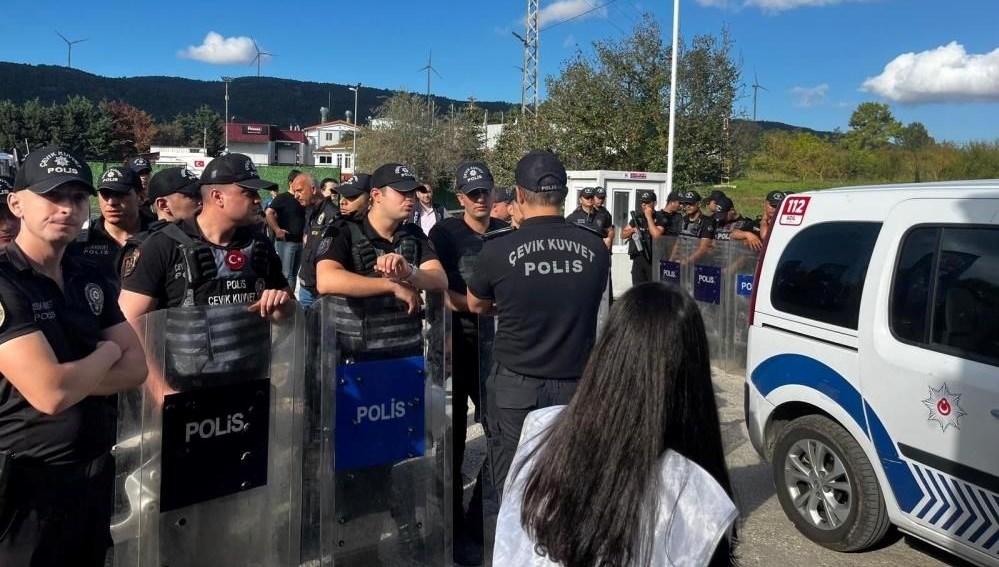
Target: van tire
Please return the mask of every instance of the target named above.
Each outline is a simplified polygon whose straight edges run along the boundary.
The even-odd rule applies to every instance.
[[[778,499],[786,515],[805,537],[827,548],[842,552],[860,551],[875,545],[884,537],[890,526],[887,510],[875,470],[863,450],[853,437],[838,423],[823,415],[809,415],[794,420],[784,426],[778,434],[771,460]],[[791,462],[801,463],[800,457],[808,458],[801,451],[808,447],[823,447],[827,463],[840,462],[842,472],[827,477],[847,478],[849,489],[832,493],[842,496],[849,492],[847,513],[838,526],[828,525],[821,527],[795,506],[793,494],[803,488],[807,490],[816,486],[797,481],[794,474],[787,474]],[[831,516],[823,501],[818,499],[820,510],[816,515],[821,518]],[[816,482],[820,485],[826,482],[817,477]],[[825,475],[826,464],[820,467]],[[844,482],[837,482],[835,486],[842,486]],[[800,503],[808,499],[799,498]]]

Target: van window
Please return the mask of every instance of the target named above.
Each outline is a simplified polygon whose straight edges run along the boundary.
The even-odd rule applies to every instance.
[[[924,343],[928,341],[928,324],[931,314],[928,310],[930,305],[929,298],[933,281],[934,262],[938,246],[940,228],[923,228],[914,229],[905,238],[896,268],[892,290],[890,324],[895,336],[905,341]]]
[[[787,313],[842,327],[857,329],[862,291],[871,255],[881,227],[881,223],[859,222],[832,222],[815,225],[804,229],[789,242],[779,260],[771,290],[771,301],[775,308]]]

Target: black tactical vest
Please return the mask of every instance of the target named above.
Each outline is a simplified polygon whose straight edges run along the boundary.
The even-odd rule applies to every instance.
[[[391,294],[360,298],[334,296],[335,327],[339,343],[347,357],[355,358],[376,356],[389,357],[401,357],[422,354],[422,319],[420,314],[408,314],[406,305]],[[376,249],[357,222],[345,221],[337,224],[341,230],[349,232],[352,245],[351,252],[356,274],[371,277],[379,277],[375,271],[377,257],[385,253]],[[415,237],[405,234],[396,241],[394,251],[402,256],[413,266],[418,266],[420,242]]]

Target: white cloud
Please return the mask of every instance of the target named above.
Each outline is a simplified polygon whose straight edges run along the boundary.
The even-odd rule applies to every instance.
[[[563,40],[563,47],[569,48],[573,47],[578,43],[574,35],[570,34]]]
[[[887,64],[880,75],[866,79],[862,85],[861,90],[879,95],[895,102],[907,103],[962,102],[999,102],[999,49],[982,55],[968,54],[962,44],[952,42],[947,45],[918,53],[907,53],[900,55]]]
[[[801,108],[808,108],[820,105],[824,103],[829,90],[829,85],[824,83],[813,87],[806,87],[796,86],[792,88],[790,92],[795,99],[795,106]]]
[[[585,14],[587,14],[579,19],[584,19],[592,17],[607,17],[607,7],[601,7],[595,10],[594,9],[598,4],[585,0],[559,0],[546,6],[538,12],[539,28]]]
[[[777,13],[803,7],[818,7],[843,3],[853,1],[868,1],[866,0],[697,0],[698,4],[706,7],[727,8],[755,7],[764,12]]]
[[[220,34],[213,31],[206,35],[201,46],[191,46],[178,52],[178,57],[192,59],[213,64],[248,64],[255,58],[256,52],[251,38],[242,36],[225,38]]]

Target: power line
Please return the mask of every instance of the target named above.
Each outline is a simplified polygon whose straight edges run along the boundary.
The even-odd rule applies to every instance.
[[[615,2],[617,0],[607,0],[607,1],[592,8],[591,9],[571,17],[554,23],[539,29],[539,33],[569,22],[591,13],[601,8],[603,8]]]

